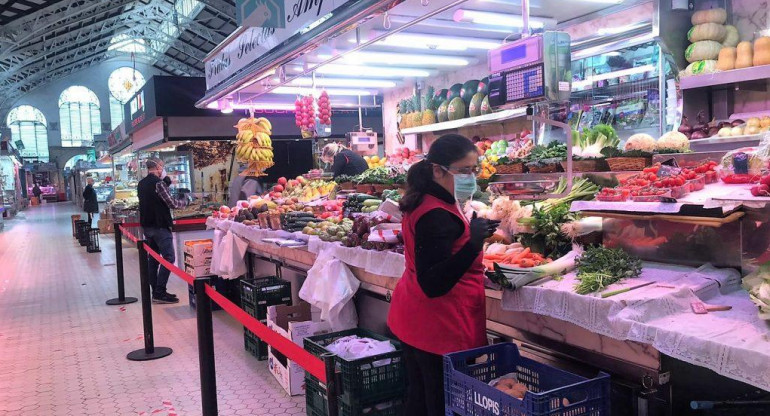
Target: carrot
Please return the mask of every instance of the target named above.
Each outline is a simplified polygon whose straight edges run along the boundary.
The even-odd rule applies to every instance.
[[[530,248],[526,248],[523,250],[515,256],[515,259],[518,260],[525,258],[531,251]]]
[[[520,261],[520,264],[522,268],[530,268],[535,266],[535,262],[529,259],[524,259]]]

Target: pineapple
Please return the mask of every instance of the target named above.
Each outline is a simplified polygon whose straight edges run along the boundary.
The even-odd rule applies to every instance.
[[[412,98],[411,103],[412,114],[411,115],[411,123],[410,123],[412,127],[417,127],[422,125],[422,114],[420,110],[421,106],[421,98],[419,94],[415,93]]]
[[[437,121],[436,114],[436,110],[434,96],[435,91],[433,87],[429,86],[426,91],[426,94],[423,96],[421,124],[424,125],[435,124]]]
[[[410,109],[411,103],[408,99],[401,100],[400,108],[401,120],[400,125],[401,129],[411,128],[411,113]]]

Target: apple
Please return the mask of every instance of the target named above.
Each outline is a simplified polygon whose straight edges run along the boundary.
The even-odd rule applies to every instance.
[[[226,215],[230,214],[231,210],[228,206],[224,205],[220,207],[219,212]]]
[[[239,209],[249,208],[250,206],[249,202],[248,201],[240,200],[237,205]]]
[[[287,183],[287,179],[284,177],[280,177],[277,182],[277,183],[281,185],[286,186]]]
[[[216,219],[219,218],[220,218],[220,213],[219,211],[216,211],[212,212],[212,217]]]
[[[283,192],[285,187],[279,184],[273,187],[273,190],[276,192]]]
[[[760,183],[765,185],[770,186],[770,174],[767,175],[761,178]]]

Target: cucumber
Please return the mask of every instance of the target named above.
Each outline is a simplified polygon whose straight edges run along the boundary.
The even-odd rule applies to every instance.
[[[381,204],[381,200],[377,199],[370,199],[363,201],[362,205],[365,207],[377,207]]]

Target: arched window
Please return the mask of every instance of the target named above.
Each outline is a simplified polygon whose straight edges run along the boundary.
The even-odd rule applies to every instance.
[[[71,86],[63,91],[59,99],[59,104],[62,146],[69,147],[90,146],[94,139],[94,135],[101,134],[101,124],[99,100],[94,92],[83,86]]]
[[[111,126],[114,130],[123,120],[124,113],[123,106],[144,84],[145,80],[141,73],[129,67],[120,67],[111,73],[108,80],[108,86],[110,93],[110,104]]]
[[[7,124],[11,130],[12,138],[14,141],[21,140],[23,144],[24,149],[20,151],[22,157],[26,159],[38,160],[44,162],[49,162],[49,152],[47,132],[47,122],[45,117],[40,110],[32,106],[26,105],[21,105],[10,110],[7,117]]]

